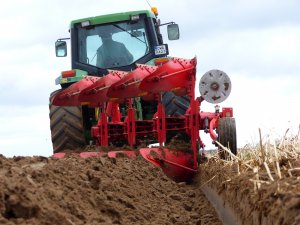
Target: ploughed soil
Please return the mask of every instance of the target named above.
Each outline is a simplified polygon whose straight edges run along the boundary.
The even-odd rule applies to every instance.
[[[211,188],[215,190],[228,206],[233,210],[239,224],[250,225],[296,225],[300,224],[300,156],[297,158],[286,159],[279,161],[279,166],[281,173],[281,179],[279,176],[278,170],[275,164],[269,163],[268,165],[273,181],[270,178],[265,167],[257,165],[257,169],[253,170],[241,162],[228,162],[213,158],[209,159],[202,167],[200,175],[201,181]]]
[[[0,224],[28,224],[32,225],[39,224],[73,225],[82,224],[163,224],[221,224],[213,208],[199,188],[200,184],[196,180],[193,184],[176,183],[167,178],[160,170],[140,157],[130,159],[122,157],[114,159],[104,157],[84,159],[72,156],[61,159],[38,157],[22,157],[6,158],[0,155]]]
[[[226,208],[232,209],[237,224],[250,225],[267,225],[271,224],[290,225],[300,225],[300,158],[295,158],[280,160],[279,166],[281,172],[280,179],[275,163],[269,163],[270,175],[263,165],[253,163],[248,165],[244,162],[224,161],[213,156],[200,165],[198,175],[192,184],[176,183],[165,176],[160,169],[147,162],[140,156],[134,159],[119,157],[115,159],[104,157],[96,157],[84,159],[71,155],[62,159],[39,157],[22,157],[6,158],[0,155],[0,224],[28,224],[32,225],[55,224],[61,225],[94,224],[198,224],[222,224],[218,218],[216,211],[200,189],[207,186],[221,197]]]

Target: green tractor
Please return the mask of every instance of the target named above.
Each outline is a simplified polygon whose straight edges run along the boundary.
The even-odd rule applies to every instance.
[[[161,24],[157,16],[157,11],[141,10],[143,11],[135,11],[105,15],[80,19],[72,21],[70,25],[70,38],[62,38],[57,40],[55,44],[57,57],[67,57],[67,45],[66,40],[70,40],[71,50],[71,61],[72,69],[67,71],[63,71],[60,76],[56,79],[56,84],[61,86],[61,89],[54,92],[50,95],[50,124],[54,153],[60,152],[67,149],[72,150],[78,149],[94,142],[91,137],[91,128],[97,121],[99,117],[98,107],[90,107],[84,104],[81,106],[55,106],[52,102],[53,97],[60,92],[89,75],[100,77],[106,76],[110,70],[129,71],[136,69],[138,64],[156,65],[161,64],[168,60],[168,45],[163,42],[162,34],[160,32],[160,27],[166,25],[169,40],[175,40],[179,39],[179,30],[178,25],[173,22]],[[189,106],[189,97],[185,96],[176,96],[171,92],[165,92],[162,96],[162,102],[165,108],[165,112],[166,116],[179,116],[184,114]],[[142,120],[144,119],[151,118],[157,109],[157,104],[152,101],[144,101],[142,98],[136,97],[133,103],[136,110],[136,117]],[[125,115],[127,109],[126,104],[120,104],[120,112]],[[116,142],[115,145],[120,145],[125,144]]]

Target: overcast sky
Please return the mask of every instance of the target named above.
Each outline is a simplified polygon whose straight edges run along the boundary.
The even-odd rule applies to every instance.
[[[300,90],[300,2],[296,0],[279,1],[273,0],[226,1],[208,0],[187,0],[183,1],[165,0],[149,0],[150,4],[158,8],[160,19],[164,22],[174,21],[180,25],[181,37],[178,41],[168,42],[171,56],[191,58],[196,55],[198,59],[197,74],[198,80],[209,69],[222,69],[230,76],[233,85],[231,95],[221,106],[233,106],[237,123],[238,145],[242,146],[248,143],[255,143],[258,139],[258,128],[262,129],[264,135],[269,133],[276,137],[282,136],[287,127],[296,133],[300,120],[299,108]],[[55,85],[54,81],[61,71],[70,69],[70,58],[55,58],[54,43],[58,38],[69,37],[68,29],[71,20],[86,17],[118,12],[145,9],[150,9],[145,0],[129,0],[91,1],[67,0],[63,1],[53,0],[49,1],[29,0],[1,0],[0,15],[0,72],[1,76],[0,89],[0,153],[6,156],[21,155],[52,155],[52,146],[48,115],[48,98],[50,93],[60,87]],[[203,110],[213,110],[213,106],[209,103],[203,103]]]

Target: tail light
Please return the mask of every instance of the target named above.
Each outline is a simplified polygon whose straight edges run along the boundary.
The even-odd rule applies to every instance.
[[[157,58],[157,60],[156,58],[154,62],[156,66],[162,65],[170,61],[169,60],[168,58]]]
[[[62,78],[73,77],[76,75],[76,70],[71,70],[67,71],[63,71],[62,74],[61,72]]]

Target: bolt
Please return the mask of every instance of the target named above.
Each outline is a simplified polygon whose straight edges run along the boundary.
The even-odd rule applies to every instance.
[[[217,91],[219,88],[219,84],[215,82],[213,82],[210,87],[211,87],[212,90]]]

